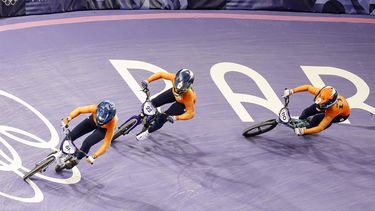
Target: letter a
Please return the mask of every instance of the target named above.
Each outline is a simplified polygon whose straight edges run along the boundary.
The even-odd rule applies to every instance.
[[[277,115],[279,111],[283,106],[281,102],[267,81],[258,73],[252,69],[245,66],[238,64],[225,62],[216,64],[210,69],[211,76],[213,80],[228,102],[232,107],[239,117],[243,122],[253,122],[254,120],[247,111],[242,104],[243,102],[259,105],[268,109]],[[253,80],[264,95],[266,99],[252,95],[239,93],[234,93],[233,91],[225,80],[224,75],[229,72],[236,72],[241,73],[247,76]]]

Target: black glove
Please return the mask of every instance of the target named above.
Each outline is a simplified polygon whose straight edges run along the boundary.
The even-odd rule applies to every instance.
[[[141,83],[142,90],[143,89],[149,88],[148,87],[149,82],[147,80],[143,80]]]

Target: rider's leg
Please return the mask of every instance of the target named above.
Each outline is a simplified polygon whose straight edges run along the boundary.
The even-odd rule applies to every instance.
[[[82,121],[75,127],[71,130],[70,135],[71,140],[73,141],[82,136],[96,129],[97,127],[95,124],[95,123],[92,116],[90,116]],[[72,159],[66,162],[65,166],[68,169],[74,168],[73,167],[78,164],[78,161],[74,159]],[[65,137],[64,140],[68,138],[69,137]]]
[[[82,144],[80,150],[88,154],[89,151],[91,147],[99,142],[104,139],[105,135],[106,135],[107,129],[105,128],[98,127],[93,133],[86,137],[86,138]],[[80,153],[77,158],[80,160],[85,156],[83,153]]]
[[[152,103],[156,108],[168,103],[171,103],[176,101],[171,88],[165,91],[156,97],[151,100]]]
[[[150,134],[151,133],[161,128],[167,121],[167,116],[170,115],[179,115],[184,113],[185,111],[185,107],[183,104],[175,102],[175,103],[172,104],[165,113],[163,113],[157,116],[154,124],[147,130],[143,131],[136,136],[137,140],[143,140],[147,138]]]
[[[312,128],[318,126],[323,119],[325,115],[324,113],[321,113],[317,114],[313,116],[312,116],[309,126],[305,127],[308,128]],[[331,125],[331,123],[328,127],[327,125],[327,128]]]
[[[339,115],[335,117],[332,121],[332,123],[337,123],[342,122],[348,119],[349,115],[347,116],[346,116]]]
[[[163,105],[168,103],[172,103],[176,101],[171,88],[165,91],[156,97],[151,100],[152,104],[157,108]],[[146,139],[149,135],[149,130],[145,128],[142,131],[136,135],[136,139],[140,141]],[[161,127],[165,122],[166,120],[166,116],[160,116],[156,117],[156,122],[159,122],[160,127],[154,130],[154,131],[161,128]]]
[[[172,115],[180,115],[184,113],[185,113],[185,108],[184,104],[176,102],[177,103],[173,103],[164,113],[159,115],[156,120],[154,124],[148,129],[148,132],[151,133],[161,128],[167,121],[167,116]]]
[[[104,139],[107,129],[98,127],[97,128],[93,133],[86,137],[80,149],[82,151],[88,154],[89,151],[91,147],[99,142]],[[71,160],[65,165],[67,169],[70,169],[77,165],[81,159],[85,156],[84,153],[79,153],[76,159],[73,159]]]
[[[316,108],[316,105],[314,104],[310,106],[304,110],[303,111],[299,117],[299,119],[306,119],[311,116],[313,116],[317,114],[322,113],[322,111],[318,111]]]
[[[72,141],[73,141],[82,136],[96,129],[97,127],[94,121],[93,122],[93,117],[91,114],[91,116],[85,119],[81,122],[75,127],[72,129],[70,133]]]
[[[311,128],[319,125],[320,123],[323,119],[325,115],[324,113],[320,113],[318,114],[317,114],[313,116],[312,116],[309,126],[305,127],[307,128]],[[329,128],[332,124],[332,123],[336,123],[345,121],[349,116],[344,116],[338,115],[340,116],[335,117],[331,122],[325,129]]]

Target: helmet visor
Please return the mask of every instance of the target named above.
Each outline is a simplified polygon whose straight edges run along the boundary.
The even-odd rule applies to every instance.
[[[327,109],[333,106],[337,101],[338,96],[337,92],[334,92],[332,96],[331,95],[329,99],[324,99],[320,96],[316,97],[315,102],[315,103],[319,109]]]
[[[183,93],[187,92],[187,91],[191,86],[191,84],[182,82],[182,81],[178,82],[175,82],[174,87],[174,92],[179,95],[183,94]]]

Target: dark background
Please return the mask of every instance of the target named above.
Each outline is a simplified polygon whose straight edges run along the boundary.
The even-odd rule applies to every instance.
[[[340,14],[344,13],[351,14],[370,14],[374,9],[374,4],[366,0],[297,0],[286,0],[282,1],[268,0],[186,0],[171,0],[167,1],[157,0],[152,0],[148,1],[142,0],[106,0],[102,1],[96,0],[1,0],[0,5],[0,17],[41,14],[64,12],[74,11],[89,10],[116,9],[122,9],[126,10],[135,9],[164,9],[175,10],[182,9],[219,10],[223,9],[232,10],[265,10],[288,11],[311,12],[335,13]]]

